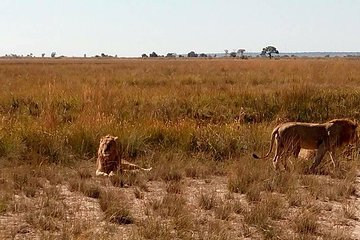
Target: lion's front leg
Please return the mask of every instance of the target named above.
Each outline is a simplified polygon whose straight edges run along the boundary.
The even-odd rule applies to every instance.
[[[99,170],[96,170],[96,176],[108,176],[108,174]]]
[[[108,175],[106,173],[102,171],[102,166],[100,156],[98,156],[97,161],[97,165],[96,176],[104,176]]]
[[[325,154],[327,150],[325,142],[323,141],[319,146],[319,148],[317,149],[313,164],[312,165],[310,169],[311,172],[314,172],[315,168],[319,165]]]

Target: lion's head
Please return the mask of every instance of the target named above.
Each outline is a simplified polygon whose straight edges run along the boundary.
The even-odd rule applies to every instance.
[[[328,122],[332,125],[328,128],[329,130],[330,140],[334,143],[336,147],[339,147],[348,144],[353,144],[357,142],[358,141],[357,128],[358,124],[355,122],[351,120],[347,119],[335,119]]]
[[[98,148],[97,168],[96,175],[107,175],[118,170],[119,165],[121,164],[116,141],[119,138],[110,135],[106,135],[100,139],[99,150]]]

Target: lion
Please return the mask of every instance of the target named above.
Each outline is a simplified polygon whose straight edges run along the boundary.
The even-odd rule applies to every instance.
[[[332,136],[334,136],[333,140],[332,140],[337,149],[343,148],[342,155],[348,158],[351,158],[351,154],[353,150],[358,148],[358,136],[356,130],[356,123],[350,120],[346,119],[335,119],[328,122],[330,123],[334,123],[330,129],[329,129]],[[317,150],[307,149],[301,149],[301,150],[298,156],[303,159],[308,160],[312,158],[316,155]],[[332,161],[333,166],[335,167],[335,163],[336,162]],[[333,149],[333,153],[335,156],[335,149]],[[355,129],[351,128],[352,125]]]
[[[153,168],[143,168],[135,164],[133,164],[121,159],[118,149],[116,140],[119,138],[114,136],[106,135],[100,139],[99,149],[98,150],[97,165],[96,176],[113,176],[116,172],[120,172],[120,174],[125,170],[136,170],[149,171]]]
[[[273,144],[276,140],[276,146],[275,155],[273,159],[273,165],[277,171],[279,168],[279,163],[282,157],[285,159],[284,164],[285,169],[288,169],[286,159],[291,155],[297,158],[301,149],[305,149],[316,150],[314,161],[310,169],[310,171],[314,172],[315,168],[319,165],[325,154],[328,152],[333,163],[336,149],[349,142],[357,141],[357,132],[356,134],[357,123],[354,122],[348,119],[335,119],[322,124],[314,123],[290,122],[278,125],[273,131],[271,135],[271,139],[270,148],[267,154],[262,157],[258,157],[254,152],[253,157],[259,159],[268,157],[272,151]]]

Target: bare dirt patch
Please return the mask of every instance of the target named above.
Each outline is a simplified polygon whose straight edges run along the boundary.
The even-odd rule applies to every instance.
[[[88,178],[100,187],[101,191],[114,191],[123,197],[118,201],[124,201],[128,207],[134,221],[130,224],[121,224],[113,223],[107,219],[99,203],[99,198],[89,197],[80,191],[71,191],[68,184],[59,184],[52,186],[49,182],[43,183],[43,188],[37,191],[34,197],[27,197],[23,194],[14,195],[13,202],[14,209],[0,216],[0,235],[2,239],[41,239],[48,237],[57,239],[64,238],[99,238],[118,239],[119,235],[123,239],[163,238],[168,239],[178,238],[203,239],[215,237],[221,239],[270,239],[274,238],[289,239],[304,237],[322,239],[357,239],[359,235],[358,212],[356,207],[359,201],[357,197],[353,197],[343,202],[312,198],[309,202],[303,203],[299,206],[290,204],[285,194],[261,192],[259,200],[250,201],[246,194],[235,193],[228,190],[228,176],[210,176],[204,179],[183,178],[180,182],[180,192],[173,193],[168,191],[168,183],[161,181],[148,181],[145,189],[141,189],[136,186],[129,186],[121,188],[114,186],[110,179],[92,177]],[[201,201],[210,202],[207,207],[202,206]],[[55,211],[50,211],[52,207],[59,208]],[[153,228],[157,233],[153,233],[149,228]],[[282,205],[277,211],[279,201]],[[348,234],[354,229],[352,235]]]

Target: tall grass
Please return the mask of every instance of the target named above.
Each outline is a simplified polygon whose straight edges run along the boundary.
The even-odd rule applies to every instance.
[[[244,61],[225,61],[221,60],[205,61],[111,61],[98,63],[94,61],[83,62],[79,61],[69,62],[65,61],[43,62],[39,60],[15,63],[4,61],[0,62],[0,82],[2,86],[0,92],[1,136],[11,135],[13,139],[19,139],[18,148],[24,142],[26,148],[46,157],[48,161],[59,162],[64,161],[62,153],[86,157],[92,156],[96,147],[99,136],[108,133],[119,135],[125,156],[136,157],[156,148],[167,149],[178,148],[187,152],[199,151],[208,153],[216,160],[239,154],[252,147],[245,144],[243,139],[250,136],[241,133],[246,129],[242,124],[239,130],[226,126],[235,122],[244,123],[274,122],[279,120],[322,121],[339,117],[359,117],[358,107],[360,102],[358,61],[337,59],[331,60],[308,60],[292,60],[271,61],[254,60]],[[12,150],[6,143],[6,137],[0,137],[0,155],[8,155]]]

